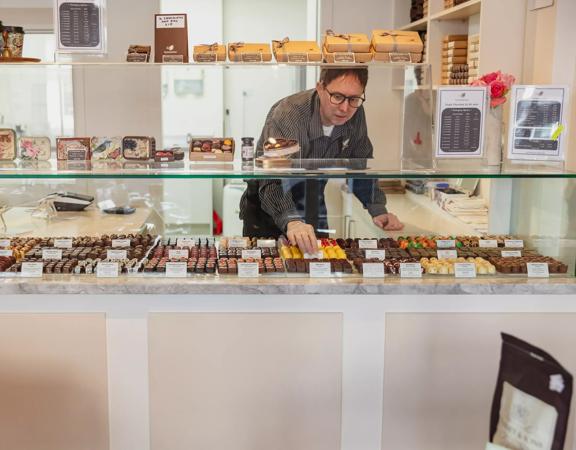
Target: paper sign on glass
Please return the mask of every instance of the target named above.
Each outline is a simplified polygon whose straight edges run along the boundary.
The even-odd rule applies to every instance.
[[[258,263],[252,263],[242,262],[238,264],[238,277],[243,278],[254,278],[259,276]]]
[[[385,275],[384,264],[380,263],[363,263],[363,278],[383,278]]]
[[[331,267],[330,263],[311,262],[309,265],[310,274],[309,274],[311,278],[327,278],[331,277]]]
[[[543,278],[549,278],[549,268],[548,263],[527,263],[527,271],[528,277]]]
[[[106,53],[106,32],[105,28],[106,24],[106,0],[76,0],[72,1],[64,0],[54,0],[54,13],[57,51],[61,52],[102,53]]]
[[[28,278],[35,278],[42,277],[43,273],[43,263],[35,262],[23,262],[21,266],[21,276]]]

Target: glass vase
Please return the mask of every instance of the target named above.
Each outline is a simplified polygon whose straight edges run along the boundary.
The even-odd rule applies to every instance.
[[[501,164],[502,160],[502,153],[503,145],[502,141],[503,115],[503,106],[489,107],[486,117],[485,126],[484,148],[485,150],[485,157],[489,166],[497,166]]]

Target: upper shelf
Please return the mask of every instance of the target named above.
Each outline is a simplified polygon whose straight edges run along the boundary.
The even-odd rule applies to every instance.
[[[419,31],[426,30],[428,21],[427,17],[425,17],[421,19],[413,22],[400,28],[400,30],[405,31]]]
[[[451,20],[466,19],[481,12],[481,0],[470,0],[452,8],[447,9],[439,12],[435,14],[431,15],[430,20]]]
[[[253,179],[352,178],[358,179],[375,178],[398,179],[421,179],[430,178],[434,179],[455,178],[576,178],[576,172],[547,170],[543,167],[534,169],[520,168],[502,170],[498,168],[469,171],[442,169],[403,170],[384,167],[375,161],[362,159],[317,160],[309,159],[295,162],[291,169],[246,170],[239,162],[229,163],[200,163],[178,162],[165,163],[149,162],[67,162],[63,161],[23,162],[0,162],[0,180],[5,179],[187,179],[202,178]]]

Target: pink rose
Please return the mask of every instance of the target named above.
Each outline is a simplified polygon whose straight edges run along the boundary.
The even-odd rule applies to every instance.
[[[499,71],[495,72],[489,73],[481,77],[481,81],[482,79],[486,84],[490,84],[495,81],[500,77],[501,72]]]
[[[490,100],[490,104],[491,108],[494,108],[503,104],[506,102],[506,98],[505,97],[502,97],[498,98],[493,98]]]
[[[501,74],[500,81],[501,81],[506,85],[507,89],[510,89],[511,87],[516,81],[515,77],[513,75],[505,74]]]
[[[480,79],[476,79],[469,84],[472,86],[485,86],[487,85],[484,81]]]
[[[506,86],[503,82],[499,81],[495,81],[490,84],[490,88],[491,98],[499,98],[504,96],[507,90]]]

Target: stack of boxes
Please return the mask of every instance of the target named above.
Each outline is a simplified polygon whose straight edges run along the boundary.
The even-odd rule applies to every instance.
[[[442,57],[442,85],[464,85],[468,83],[468,70],[467,59],[468,35],[448,35],[443,38]]]
[[[411,22],[414,22],[423,18],[424,16],[424,1],[426,0],[411,0],[410,18]]]
[[[480,36],[477,34],[469,36],[468,41],[468,53],[467,58],[468,67],[469,83],[479,78],[479,56]]]
[[[390,62],[391,58],[390,54],[409,54],[411,63],[420,63],[422,60],[423,44],[418,32],[410,31],[388,30],[372,30],[371,49],[373,53],[375,61]]]

